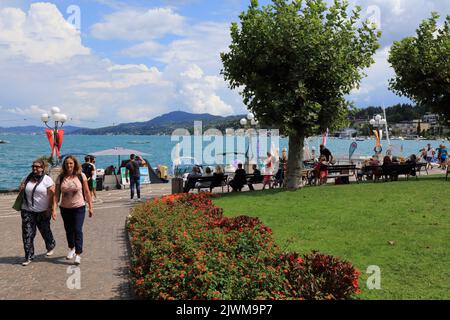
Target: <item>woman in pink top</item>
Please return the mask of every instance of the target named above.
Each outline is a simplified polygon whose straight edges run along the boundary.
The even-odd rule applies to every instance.
[[[62,167],[62,172],[56,181],[56,189],[53,208],[54,212],[54,216],[56,216],[56,207],[60,201],[60,209],[64,224],[68,245],[70,250],[66,259],[72,259],[75,255],[75,264],[80,264],[81,260],[81,255],[83,251],[83,234],[82,229],[85,217],[86,209],[86,201],[89,206],[89,217],[93,217],[93,211],[92,200],[88,185],[86,176],[81,171],[81,167],[77,159],[73,156],[67,156],[64,160]]]

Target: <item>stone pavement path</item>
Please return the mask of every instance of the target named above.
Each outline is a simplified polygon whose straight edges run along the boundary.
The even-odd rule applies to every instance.
[[[127,268],[129,257],[128,242],[126,238],[125,225],[126,218],[134,204],[129,202],[129,190],[116,190],[108,192],[98,192],[99,201],[94,204],[95,209],[93,218],[86,217],[84,225],[84,251],[81,264],[77,270],[72,261],[65,260],[68,249],[62,219],[59,214],[57,221],[52,223],[52,230],[57,244],[54,256],[50,257],[45,257],[46,249],[41,235],[37,232],[35,243],[35,251],[36,259],[27,267],[22,267],[23,255],[23,247],[21,235],[21,215],[11,208],[16,195],[0,195],[0,299],[40,300],[44,299],[59,300],[90,299],[94,300],[105,299],[133,299],[128,279]],[[152,185],[143,188],[142,197],[146,199],[170,193],[170,185]],[[77,289],[79,283],[81,288]]]

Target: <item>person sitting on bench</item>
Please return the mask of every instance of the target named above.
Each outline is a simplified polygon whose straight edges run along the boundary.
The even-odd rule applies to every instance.
[[[189,193],[190,189],[196,188],[195,187],[195,181],[194,183],[192,179],[189,178],[197,177],[201,177],[201,173],[199,167],[195,166],[194,166],[191,173],[189,173],[184,189],[184,193]]]
[[[212,181],[205,181],[201,182],[196,182],[195,187],[196,188],[210,188]],[[202,176],[203,177],[211,177],[213,176],[212,171],[210,167],[206,167],[205,172]]]
[[[246,172],[243,168],[242,163],[240,163],[238,164],[238,168],[235,172],[235,174],[233,180],[230,181],[230,185],[232,188],[234,192],[241,191],[244,185],[247,184],[246,176]]]
[[[252,166],[253,172],[253,176],[249,179],[248,184],[248,186],[251,191],[255,191],[254,190],[253,184],[261,183],[263,178],[261,174],[261,172],[258,168],[256,164],[253,164]]]

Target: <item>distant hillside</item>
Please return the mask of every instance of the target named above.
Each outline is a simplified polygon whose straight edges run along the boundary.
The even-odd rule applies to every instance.
[[[41,126],[21,126],[17,127],[11,127],[3,128],[5,127],[0,127],[0,134],[22,134],[26,135],[35,134],[44,134],[45,127]],[[62,128],[66,131],[64,132],[70,134],[76,131],[82,130],[83,128],[71,126],[65,126]]]
[[[125,123],[113,126],[95,129],[83,129],[73,132],[73,134],[88,135],[170,135],[176,128],[183,128],[192,132],[193,130],[194,121],[202,121],[204,130],[211,128],[216,128],[223,131],[227,128],[235,128],[240,127],[239,122],[243,115],[224,117],[211,115],[209,114],[195,114],[177,111],[160,116],[148,121],[144,122]]]

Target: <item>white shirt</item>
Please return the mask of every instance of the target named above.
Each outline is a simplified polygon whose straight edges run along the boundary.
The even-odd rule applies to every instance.
[[[427,149],[427,157],[433,158],[431,157],[433,157],[433,153],[436,151],[432,148],[428,149],[430,150]]]
[[[24,200],[21,208],[24,210],[34,212],[42,212],[47,211],[49,207],[49,202],[53,200],[49,198],[47,194],[47,189],[54,185],[52,178],[47,175],[45,175],[42,181],[36,189],[34,195],[34,206],[32,206],[32,192],[36,184],[35,182],[28,182],[25,189],[25,193],[28,201],[28,206]],[[25,182],[26,177],[21,181]]]
[[[95,166],[92,162],[91,164],[93,167],[92,180],[94,180],[94,182],[97,178],[97,171]]]

